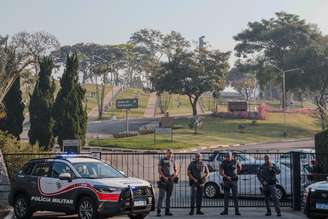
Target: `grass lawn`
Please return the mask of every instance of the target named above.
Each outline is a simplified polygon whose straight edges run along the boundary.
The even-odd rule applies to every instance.
[[[139,118],[143,117],[145,109],[147,108],[149,98],[150,94],[149,93],[145,93],[144,90],[136,88],[127,88],[115,98],[117,99],[134,98],[138,98],[138,104],[140,106],[136,109],[130,109],[129,112],[129,117]],[[115,114],[117,118],[125,118],[125,110],[122,110],[114,108],[114,112],[110,110],[109,112],[105,112],[104,118],[105,117],[111,117],[113,113]]]
[[[168,109],[169,115],[188,114],[192,115],[192,109],[188,96],[184,95],[172,94],[170,94],[171,97]],[[156,114],[160,114],[160,109],[157,105]],[[169,95],[167,94],[162,94],[165,95]]]
[[[204,124],[197,135],[194,135],[192,130],[188,128],[189,120],[185,119],[176,120],[176,124],[185,128],[174,130],[173,145],[168,140],[154,146],[153,134],[120,139],[111,138],[103,140],[89,142],[90,145],[96,146],[113,147],[137,149],[164,149],[169,146],[176,149],[193,147],[198,146],[224,145],[272,141],[278,141],[283,139],[282,134],[284,129],[283,120],[283,114],[279,113],[268,113],[268,120],[258,121],[256,125],[252,125],[250,120],[228,119],[223,119],[212,117],[206,117],[204,120]],[[297,138],[312,137],[314,133],[318,132],[320,128],[315,118],[308,115],[296,114],[287,114],[288,138],[293,139]],[[246,126],[244,133],[240,133],[238,126],[241,124]]]

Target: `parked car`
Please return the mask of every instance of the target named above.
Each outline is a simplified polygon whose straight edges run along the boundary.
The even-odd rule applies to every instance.
[[[257,172],[260,167],[264,162],[263,160],[249,160],[241,162],[242,166],[242,170],[239,176],[238,185],[239,195],[247,197],[258,196],[262,194],[262,186],[260,182],[257,177]],[[277,165],[281,169],[281,173],[277,177],[278,182],[277,183],[277,196],[280,201],[285,198],[291,194],[291,175],[290,168],[286,166],[282,165]],[[215,198],[224,194],[223,185],[223,177],[217,172],[211,172],[208,181],[205,185],[204,193],[207,198]]]
[[[282,154],[278,157],[275,160],[276,163],[280,163],[285,165],[289,167],[291,167],[291,152],[299,152],[301,153],[300,157],[300,161],[302,166],[306,165],[310,165],[313,160],[315,160],[315,150],[313,149],[295,149]]]
[[[207,165],[209,169],[210,172],[218,171],[220,165],[224,159],[225,154],[229,152],[232,152],[235,156],[235,158],[241,162],[248,161],[255,161],[255,158],[251,156],[251,155],[241,151],[235,150],[222,150],[218,151],[215,151],[209,154],[209,157],[206,159],[205,157],[204,161]]]
[[[305,189],[304,194],[304,212],[307,216],[308,218],[313,219],[327,218],[328,216],[328,180],[324,181],[321,181],[310,185]]]
[[[84,219],[94,219],[100,216],[106,216],[127,215],[132,219],[141,219],[147,216],[150,211],[154,210],[155,201],[153,188],[149,182],[139,179],[126,176],[120,171],[96,158],[76,156],[60,156],[56,158],[39,159],[28,161],[15,177],[11,189],[9,196],[9,203],[14,209],[14,213],[17,219],[26,219],[31,217],[34,212],[39,211],[47,211],[64,212],[68,214],[78,214],[79,218]]]

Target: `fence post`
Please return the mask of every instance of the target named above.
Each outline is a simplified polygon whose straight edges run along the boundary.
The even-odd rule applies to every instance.
[[[291,152],[291,157],[292,181],[291,179],[292,185],[292,206],[293,210],[298,211],[302,210],[301,209],[301,203],[302,199],[301,192],[301,171],[300,156],[300,152]]]

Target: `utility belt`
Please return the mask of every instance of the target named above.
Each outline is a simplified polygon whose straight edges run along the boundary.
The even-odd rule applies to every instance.
[[[192,186],[201,186],[205,184],[207,182],[207,178],[205,177],[201,177],[203,178],[197,179],[197,184],[195,181],[191,180],[189,180],[189,185]]]
[[[228,180],[225,176],[223,179],[224,182],[227,182],[238,181],[238,179],[239,179],[237,175],[233,175],[235,176],[230,176],[231,180],[232,181]]]
[[[177,184],[179,180],[179,177],[176,177],[173,175],[169,177],[166,178],[168,179],[164,179],[164,177],[160,177],[160,179],[157,183],[159,188],[163,188],[173,184]]]

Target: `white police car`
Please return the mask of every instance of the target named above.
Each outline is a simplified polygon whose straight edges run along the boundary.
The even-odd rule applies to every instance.
[[[17,219],[23,219],[30,218],[35,211],[47,211],[64,212],[68,214],[78,214],[79,218],[84,219],[95,219],[104,216],[128,215],[132,219],[141,219],[148,215],[150,211],[154,210],[155,204],[153,188],[149,182],[139,179],[125,176],[124,174],[111,166],[95,158],[77,156],[69,157],[63,157],[32,160],[26,163],[16,176],[15,176],[9,196],[9,204],[13,206],[15,215]]]

